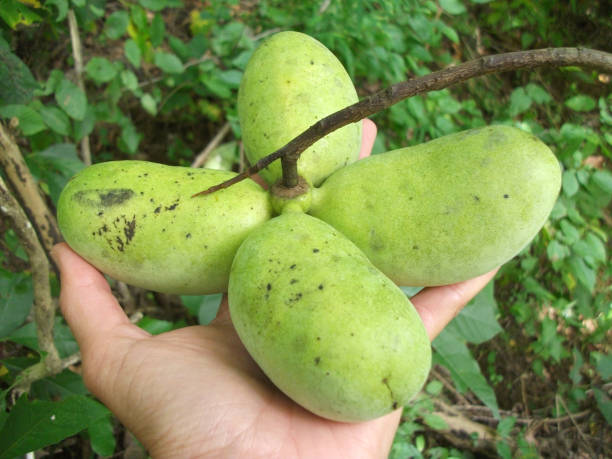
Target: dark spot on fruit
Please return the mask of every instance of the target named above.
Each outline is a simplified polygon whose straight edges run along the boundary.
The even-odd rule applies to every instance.
[[[178,201],[169,206],[165,207],[165,210],[171,211],[175,209],[178,205]]]
[[[397,409],[398,405],[398,402],[396,401],[394,401],[392,405],[392,407],[394,410]]]
[[[314,253],[318,253],[319,251],[319,249],[317,248],[313,248],[312,252]]]
[[[272,287],[270,283],[268,283],[266,287],[267,290],[270,291]]]
[[[311,65],[314,65],[314,61],[312,59],[310,62]]]
[[[314,361],[317,366],[320,362],[320,357],[318,356],[314,358]]]
[[[319,290],[323,290],[324,288],[323,284],[319,284],[318,288]]]
[[[316,339],[318,341],[322,340],[321,339],[321,337],[317,336]]]
[[[296,279],[291,279],[290,282],[290,284],[294,284],[298,282],[298,280]]]
[[[97,214],[97,216],[103,216],[104,212],[103,211],[99,211]]]
[[[187,238],[185,239],[190,239],[191,237],[191,233],[187,233],[185,237]]]
[[[328,371],[324,374],[327,376],[331,375],[330,374],[330,372]]]
[[[505,194],[503,195],[504,199],[508,199],[509,197],[509,195],[507,194]]]
[[[480,200],[479,196],[475,195],[474,194],[474,199],[476,202],[480,201]]]
[[[157,206],[159,207],[155,208],[154,212],[155,214],[159,214],[161,210],[161,206]]]
[[[351,331],[350,336],[354,336],[354,332],[352,332]]]
[[[148,200],[152,203],[155,201],[153,200],[155,199],[151,198]]]
[[[418,248],[418,245],[413,245],[412,248],[414,250],[418,250],[419,246]]]
[[[122,240],[118,235],[116,238],[117,245],[117,249],[122,252],[124,251],[124,244]]]
[[[126,221],[126,225],[124,228],[124,233],[126,240],[125,242],[127,246],[134,236],[135,231],[136,221],[135,216],[133,216],[131,221],[127,222],[127,219]]]
[[[295,269],[296,268],[296,264],[292,264],[290,267],[290,269]]]
[[[132,198],[134,194],[134,191],[130,189],[120,188],[114,189],[104,189],[86,190],[80,191],[74,194],[72,199],[78,202],[82,205],[87,205],[93,207],[110,207],[122,204]]]

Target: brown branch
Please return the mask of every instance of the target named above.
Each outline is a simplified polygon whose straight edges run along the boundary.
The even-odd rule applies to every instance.
[[[14,139],[6,128],[0,122],[0,165],[4,170],[7,178],[14,191],[21,201],[23,208],[33,224],[45,249],[49,253],[54,244],[63,241],[55,217],[49,210],[42,197],[37,185],[28,168]]]
[[[288,158],[296,161],[304,150],[326,135],[350,123],[354,123],[385,109],[406,98],[423,93],[443,89],[464,82],[469,79],[495,73],[547,66],[551,67],[574,66],[597,69],[612,74],[612,54],[601,51],[582,48],[548,48],[536,50],[513,52],[482,57],[417,78],[398,83],[320,120],[280,149],[263,158],[240,174],[229,180],[194,195],[208,194],[235,184],[258,172],[280,158]]]
[[[79,88],[85,93],[85,87],[83,77],[83,68],[82,46],[79,33],[77,20],[73,9],[69,9],[67,16],[74,60],[76,77],[76,81]],[[85,165],[91,165],[91,150],[90,146],[89,135],[85,135],[81,140],[81,157]]]
[[[9,219],[15,232],[28,256],[31,265],[34,296],[34,316],[39,346],[44,355],[40,368],[44,368],[47,374],[55,374],[62,370],[61,361],[53,340],[53,330],[55,309],[50,291],[49,278],[50,265],[46,255],[30,222],[17,200],[10,192],[4,181],[0,175],[0,213]],[[26,390],[29,386],[29,379],[24,379],[25,385],[20,383],[19,389]]]

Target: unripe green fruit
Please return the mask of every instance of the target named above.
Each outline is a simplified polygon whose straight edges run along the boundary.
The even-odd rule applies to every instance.
[[[265,41],[255,52],[247,64],[238,95],[238,112],[246,156],[252,164],[280,148],[322,118],[358,101],[357,94],[350,78],[340,62],[326,47],[312,37],[298,32],[286,31],[274,35]],[[298,162],[298,173],[316,186],[334,171],[358,159],[361,142],[361,123],[355,123],[337,130],[318,141],[303,153]],[[281,177],[281,164],[278,160],[259,173],[270,184],[275,184]]]
[[[317,415],[339,421],[362,421],[378,417],[406,404],[422,387],[430,370],[431,358],[430,344],[421,319],[403,292],[376,268],[356,246],[328,224],[302,213],[290,212],[270,220],[252,232],[240,247],[232,265],[229,286],[229,302],[232,321],[244,345],[258,364],[275,385],[296,402]]]
[[[57,211],[59,227],[67,243],[78,253],[103,272],[118,280],[154,291],[185,294],[202,294],[226,291],[230,267],[238,246],[252,230],[271,217],[271,209],[267,193],[255,182],[248,180],[210,195],[191,198],[193,194],[233,177],[234,173],[223,171],[168,166],[142,161],[116,161],[96,164],[85,169],[71,179],[61,194]]]
[[[520,129],[504,126],[491,126],[450,135],[422,144],[367,158],[340,170],[328,178],[321,188],[314,190],[311,214],[327,222],[354,242],[368,257],[373,264],[399,285],[444,285],[475,277],[505,263],[527,245],[545,223],[558,195],[561,182],[561,171],[558,161],[549,148],[534,136]]]

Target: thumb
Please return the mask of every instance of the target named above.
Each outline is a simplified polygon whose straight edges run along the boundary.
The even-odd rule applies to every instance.
[[[80,347],[81,351],[85,354],[92,350],[94,341],[100,342],[118,335],[125,337],[139,338],[149,336],[146,332],[132,324],[113,295],[109,286],[103,275],[78,255],[66,243],[61,243],[54,246],[51,253],[60,270],[61,279],[60,306],[63,314]]]

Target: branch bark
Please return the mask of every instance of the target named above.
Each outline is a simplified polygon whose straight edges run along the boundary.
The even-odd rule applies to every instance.
[[[14,230],[28,256],[31,265],[34,295],[34,315],[39,346],[44,355],[42,362],[38,367],[45,370],[47,374],[55,374],[62,370],[62,363],[53,340],[53,330],[55,309],[50,289],[49,280],[50,265],[46,255],[30,222],[23,210],[15,198],[10,192],[4,180],[0,177],[0,213],[11,221]],[[19,384],[18,390],[27,390],[29,383],[26,379],[26,385]]]
[[[45,249],[49,254],[54,244],[63,241],[54,215],[50,212],[41,195],[37,185],[25,162],[17,144],[7,128],[0,123],[0,163],[6,174],[7,179],[15,192],[21,199],[23,208],[33,224]]]
[[[258,172],[280,158],[286,161],[297,161],[302,152],[324,136],[348,124],[359,121],[391,106],[406,98],[429,91],[440,90],[464,82],[469,79],[489,74],[524,69],[531,69],[544,66],[552,67],[575,66],[595,69],[612,74],[612,54],[601,51],[583,48],[548,48],[544,49],[514,52],[485,56],[420,77],[398,83],[320,120],[280,149],[263,158],[240,174],[229,180],[194,195],[195,196],[207,194],[228,187],[245,179]]]

